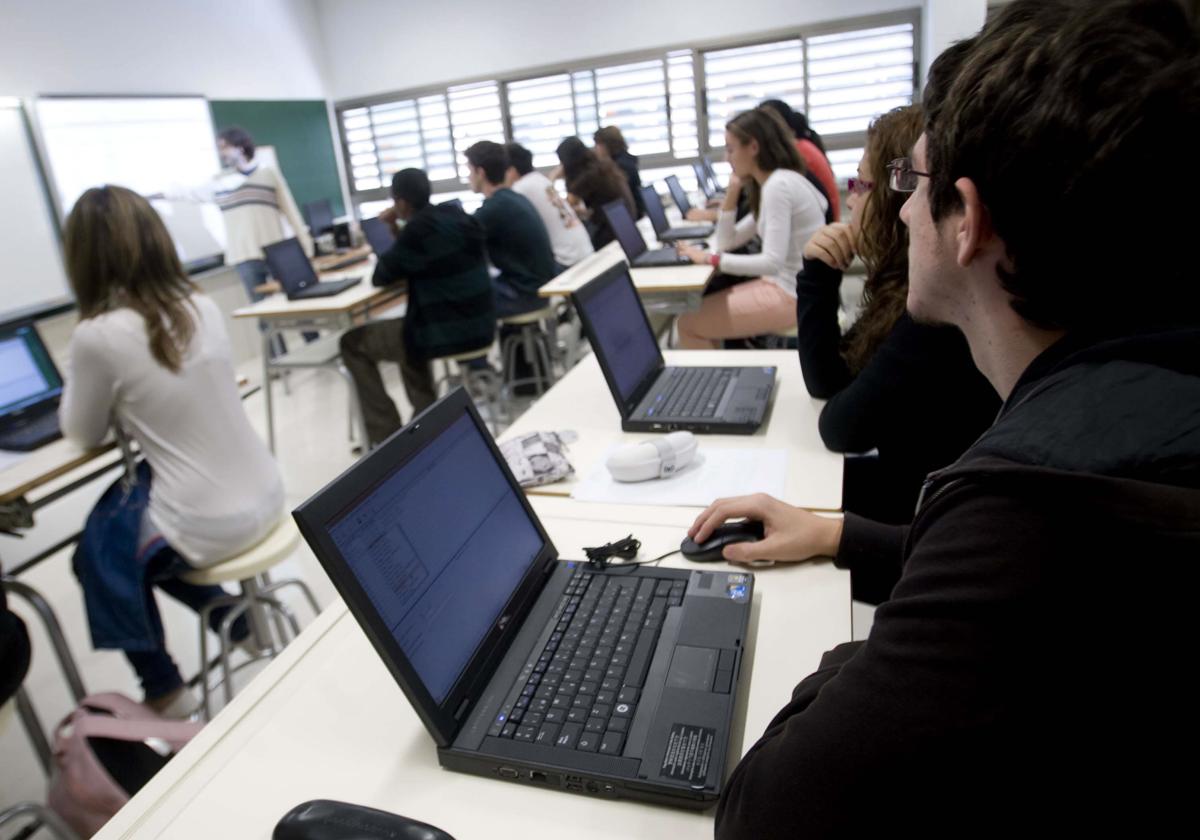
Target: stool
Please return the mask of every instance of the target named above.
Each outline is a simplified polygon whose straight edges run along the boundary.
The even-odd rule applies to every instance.
[[[533,369],[534,376],[508,379],[509,395],[515,397],[515,386],[529,382],[535,383],[539,396],[553,384],[555,379],[551,358],[550,340],[543,328],[543,322],[556,322],[557,315],[552,305],[541,309],[501,318],[500,323],[502,327],[517,327],[519,331],[503,338],[501,349],[505,377],[511,377],[515,370],[517,351],[523,348],[525,357]]]
[[[438,383],[438,390],[445,383],[447,392],[457,386],[462,385],[477,403],[481,398],[488,411],[488,422],[494,436],[501,432],[502,386],[500,378],[491,366],[471,367],[467,363],[478,360],[486,360],[491,349],[490,345],[476,350],[434,358],[432,362],[442,361],[446,373]],[[507,418],[507,408],[504,413]]]
[[[232,670],[229,659],[233,644],[230,635],[233,622],[244,613],[248,616],[257,650],[250,661],[274,657],[290,639],[300,633],[295,616],[272,594],[290,586],[299,588],[314,613],[319,613],[319,607],[308,586],[296,578],[272,583],[267,575],[268,570],[291,555],[300,542],[300,533],[291,516],[286,514],[271,532],[258,543],[240,554],[208,567],[188,571],[180,575],[181,579],[194,585],[219,585],[229,582],[239,583],[240,594],[215,599],[202,610],[200,618],[200,653],[202,672],[201,686],[204,717],[211,720],[207,629],[211,612],[222,607],[232,607],[221,621],[218,633],[220,644],[219,655],[222,671],[226,705],[233,699]],[[279,643],[278,650],[264,616],[271,616]]]

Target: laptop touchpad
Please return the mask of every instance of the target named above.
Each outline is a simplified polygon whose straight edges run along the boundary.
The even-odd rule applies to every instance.
[[[711,689],[718,656],[716,649],[680,645],[675,648],[671,664],[667,676],[666,683],[668,687],[707,691]]]

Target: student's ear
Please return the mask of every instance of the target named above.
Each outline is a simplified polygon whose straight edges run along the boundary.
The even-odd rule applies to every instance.
[[[982,201],[977,188],[970,178],[959,178],[955,184],[963,209],[956,236],[956,260],[961,267],[967,267],[992,240],[994,233],[987,208]]]

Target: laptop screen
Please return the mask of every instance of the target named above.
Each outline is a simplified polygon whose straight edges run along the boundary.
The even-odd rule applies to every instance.
[[[333,227],[333,217],[331,205],[328,198],[305,204],[305,214],[310,230],[314,236],[318,236]]]
[[[686,192],[675,175],[667,177],[666,182],[673,200],[683,216],[686,218],[686,214],[692,208]]]
[[[648,327],[642,305],[626,268],[622,265],[613,268],[592,282],[595,288],[577,296],[576,302],[590,326],[592,336],[599,346],[594,348],[604,362],[620,396],[620,401],[625,405],[633,397],[638,385],[663,362],[652,332]]]
[[[395,641],[434,700],[441,704],[460,677],[543,547],[543,540],[470,414],[466,410],[423,447],[351,503],[326,525],[329,536]]]
[[[62,394],[62,382],[49,354],[32,324],[25,323],[14,327],[9,327],[0,331],[0,416],[6,416]]]
[[[378,218],[371,218],[362,220],[361,225],[365,238],[376,255],[381,256],[393,246],[394,238],[390,225]]]
[[[618,199],[603,206],[603,210],[617,239],[629,260],[633,260],[647,250],[644,238],[637,228],[633,218],[623,200]]]
[[[668,230],[670,226],[662,202],[653,186],[645,186],[641,188],[644,205],[649,216],[656,233],[661,234]]]
[[[265,246],[264,254],[272,275],[282,284],[287,293],[294,293],[317,281],[312,265],[297,239],[291,239]]]

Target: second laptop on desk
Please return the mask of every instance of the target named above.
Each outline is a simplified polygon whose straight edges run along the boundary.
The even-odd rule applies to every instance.
[[[288,298],[294,300],[331,296],[339,293],[360,283],[362,278],[350,278],[336,281],[320,282],[312,265],[296,238],[292,238],[264,247],[264,255],[272,276],[279,282]]]
[[[618,263],[572,294],[572,300],[621,415],[623,430],[661,432],[684,430],[702,433],[753,434],[762,424],[766,416],[776,377],[775,367],[667,367],[629,273],[628,265]]]

